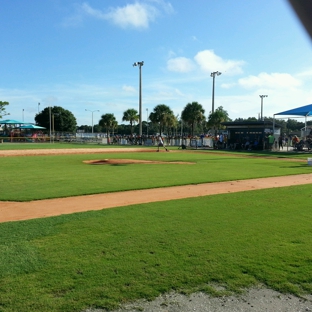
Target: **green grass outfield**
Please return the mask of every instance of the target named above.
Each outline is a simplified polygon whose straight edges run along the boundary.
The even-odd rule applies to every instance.
[[[222,295],[231,291],[238,292],[243,288],[261,283],[278,291],[300,295],[312,291],[312,275],[311,184],[281,188],[235,193],[146,204],[19,222],[0,223],[0,312],[27,311],[81,311],[89,307],[112,309],[123,303],[140,298],[152,299],[162,293],[174,290],[188,293],[200,290],[216,295]],[[208,182],[303,173],[311,173],[312,168],[304,162],[255,157],[250,158],[235,154],[181,151],[181,153],[142,153],[102,154],[106,158],[116,158],[155,159],[171,161],[193,161],[196,165],[151,165],[95,166],[83,164],[82,159],[99,159],[99,154],[52,156],[1,157],[1,198],[6,189],[11,200],[63,196],[133,189]],[[213,287],[214,283],[225,287],[225,291],[217,292]],[[16,193],[11,193],[8,189],[13,187]]]
[[[102,148],[112,148],[110,147],[117,148],[137,147],[139,146],[123,145],[112,145],[93,143],[69,143],[65,142],[61,143],[57,142],[53,143],[10,143],[7,142],[0,144],[0,150],[12,150],[45,149],[59,149],[70,148],[68,149],[75,148],[95,148],[93,149]],[[140,148],[144,148],[144,146],[140,146]]]

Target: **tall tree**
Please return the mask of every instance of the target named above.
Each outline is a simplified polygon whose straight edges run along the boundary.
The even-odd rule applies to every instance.
[[[0,118],[1,120],[3,116],[8,115],[6,112],[6,106],[9,105],[9,102],[5,101],[0,101]]]
[[[221,122],[231,121],[228,114],[226,110],[224,110],[222,106],[221,106],[217,108],[214,113],[211,113],[208,118],[208,122],[207,123],[208,127],[214,128],[215,130],[215,134],[218,132],[216,131],[222,128]]]
[[[133,127],[135,124],[135,123],[139,121],[139,116],[137,110],[133,109],[127,109],[123,114],[122,121],[125,121],[130,122],[131,134],[132,136],[133,132]]]
[[[166,126],[171,122],[172,118],[172,116],[174,117],[173,111],[170,108],[170,107],[164,104],[159,104],[154,108],[153,112],[150,113],[149,118],[153,124],[155,124],[159,125],[159,134],[161,135],[164,128]]]
[[[205,111],[202,106],[202,105],[197,102],[191,102],[193,103],[188,103],[183,110],[181,116],[183,121],[188,124],[191,128],[191,134],[193,137],[194,133],[194,128],[196,124],[200,124],[201,123],[205,120],[205,116],[204,115]]]
[[[40,113],[36,114],[35,119],[36,124],[40,126],[47,128],[45,129],[50,129],[50,117],[51,119],[51,127],[52,131],[53,129],[58,132],[68,132],[72,133],[76,132],[77,126],[77,122],[75,116],[70,111],[58,106],[53,106],[55,107],[51,107],[51,116],[50,113],[50,108],[48,107],[44,108]]]
[[[177,128],[178,122],[177,116],[176,116],[172,113],[173,114],[168,114],[166,117],[164,126],[167,127],[167,133],[169,134],[174,132],[173,130]]]
[[[117,120],[114,120],[112,124],[112,128],[113,134],[114,136],[114,130],[118,128],[118,124]]]
[[[99,120],[99,125],[106,129],[106,130],[108,141],[109,144],[109,134],[110,130],[112,130],[117,127],[117,122],[115,117],[114,114],[104,114],[103,116],[102,114],[100,121]]]
[[[291,119],[289,118],[286,123],[287,127],[287,129],[291,130],[292,131],[298,131],[303,128],[304,128],[305,124],[302,122],[298,122],[297,120]]]

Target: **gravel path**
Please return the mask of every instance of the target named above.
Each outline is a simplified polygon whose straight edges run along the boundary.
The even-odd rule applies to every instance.
[[[140,300],[123,306],[119,309],[110,312],[188,312],[192,311],[203,312],[284,312],[297,312],[312,311],[312,296],[310,295],[303,298],[299,298],[292,295],[284,295],[273,290],[259,287],[247,290],[241,295],[214,298],[202,293],[195,293],[189,296],[174,293],[162,295],[158,297],[153,301]],[[104,312],[104,310],[98,309],[95,310],[89,309],[84,312]]]

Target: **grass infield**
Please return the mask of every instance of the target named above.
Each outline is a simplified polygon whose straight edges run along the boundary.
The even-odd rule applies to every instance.
[[[111,145],[104,144],[88,143],[63,143],[56,142],[52,143],[4,143],[0,144],[0,150],[18,150],[39,149],[71,149],[76,148],[74,149],[85,148],[92,148],[96,149],[101,148],[108,148],[108,149],[112,147],[117,148],[124,148],[131,147],[133,146]],[[140,148],[144,148],[144,146],[140,146]]]

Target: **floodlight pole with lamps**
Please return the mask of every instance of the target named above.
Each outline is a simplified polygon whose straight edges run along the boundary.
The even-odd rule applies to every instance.
[[[213,78],[212,94],[212,111],[210,112],[214,113],[214,99],[215,83],[215,76],[217,76],[221,75],[221,72],[217,71],[213,72],[212,72],[210,76]]]
[[[24,123],[24,109],[22,109],[22,119]]]
[[[136,62],[132,65],[134,66],[138,66],[139,68],[139,132],[140,138],[142,135],[142,83],[141,72],[141,68],[144,64],[144,61],[140,61],[142,62]]]
[[[261,99],[261,120],[263,121],[264,120],[263,117],[263,99],[264,97],[268,97],[268,95],[259,95]]]
[[[38,104],[38,115],[40,111],[39,106],[40,108],[40,101]]]
[[[92,135],[93,133],[93,127],[94,129],[93,124],[93,114],[94,112],[98,112],[101,110],[96,110],[92,111],[87,109],[84,110],[86,111],[90,111],[92,114]]]

